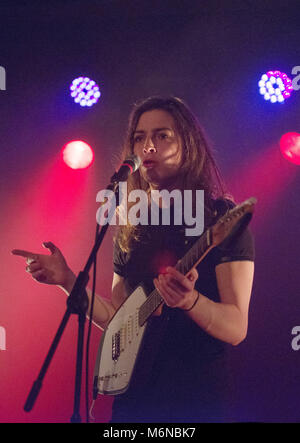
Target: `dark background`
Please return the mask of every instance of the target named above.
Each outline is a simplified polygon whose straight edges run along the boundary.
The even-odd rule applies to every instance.
[[[27,415],[22,409],[32,383],[36,377],[65,309],[65,298],[59,289],[36,284],[24,271],[24,261],[9,254],[14,247],[42,252],[41,243],[50,239],[61,248],[75,272],[82,269],[91,247],[95,231],[96,193],[106,185],[117,163],[131,105],[137,100],[155,94],[172,94],[182,98],[191,106],[205,129],[228,187],[238,202],[254,194],[259,200],[251,226],[256,240],[256,271],[249,320],[249,332],[246,340],[232,351],[232,369],[237,382],[236,401],[231,410],[236,421],[299,422],[300,368],[300,353],[291,349],[292,327],[300,325],[299,210],[300,167],[289,164],[280,155],[278,141],[285,132],[300,131],[300,91],[295,91],[283,105],[267,103],[258,93],[257,83],[261,75],[271,69],[278,69],[290,75],[293,67],[300,65],[300,1],[182,0],[50,1],[1,1],[0,6],[0,65],[6,68],[6,91],[0,91],[0,176],[1,234],[0,325],[6,329],[6,351],[0,351],[0,422],[68,422],[72,413],[77,321],[72,318],[45,379],[42,391],[32,412]],[[60,151],[65,142],[79,138],[91,144],[96,160],[88,170],[76,173],[68,171],[59,162]],[[74,104],[68,93],[70,82],[79,75],[88,75],[99,84],[102,94],[98,104],[89,110]],[[112,271],[111,230],[99,254],[97,293],[110,297]],[[97,422],[106,421],[110,418],[111,398],[102,397],[97,400],[94,411]],[[93,327],[90,356],[92,372],[101,331]]]

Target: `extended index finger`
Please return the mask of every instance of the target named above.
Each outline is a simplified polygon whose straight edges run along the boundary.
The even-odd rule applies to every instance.
[[[18,249],[14,249],[10,252],[14,255],[21,256],[25,258],[36,258],[36,254],[32,252],[24,250]]]

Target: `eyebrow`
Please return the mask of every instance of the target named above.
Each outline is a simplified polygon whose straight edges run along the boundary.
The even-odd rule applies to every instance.
[[[173,129],[168,127],[162,127],[158,128],[155,128],[151,131],[153,132],[157,132],[163,130],[168,130],[173,131]],[[147,131],[143,130],[136,130],[134,133],[134,134],[139,133],[144,133]]]

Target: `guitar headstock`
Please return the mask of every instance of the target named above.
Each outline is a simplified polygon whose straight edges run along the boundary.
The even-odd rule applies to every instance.
[[[211,229],[211,238],[212,244],[216,246],[224,241],[229,235],[234,233],[241,225],[243,223],[248,224],[252,217],[257,200],[255,197],[251,197],[240,204],[236,206],[230,210],[223,216],[219,219],[215,225]]]

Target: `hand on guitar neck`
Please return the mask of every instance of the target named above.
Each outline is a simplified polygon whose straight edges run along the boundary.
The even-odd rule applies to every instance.
[[[163,299],[166,305],[173,308],[179,308],[185,310],[189,310],[193,306],[198,295],[194,288],[196,282],[198,278],[198,273],[196,268],[192,268],[187,275],[184,275],[178,271],[175,267],[167,267],[165,273],[160,275],[156,278],[153,281],[155,287]],[[161,315],[163,305],[160,305],[154,313],[153,315]]]

